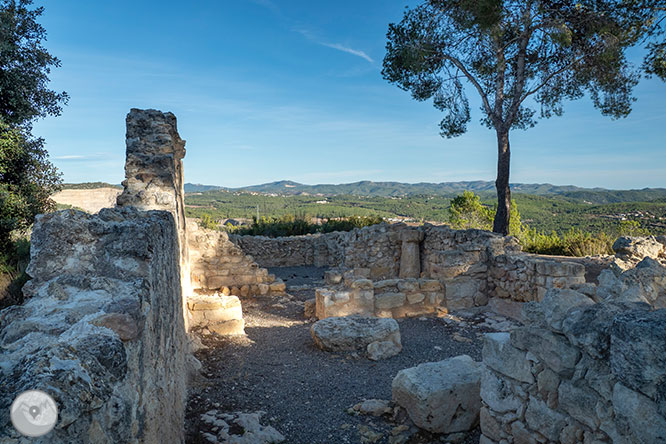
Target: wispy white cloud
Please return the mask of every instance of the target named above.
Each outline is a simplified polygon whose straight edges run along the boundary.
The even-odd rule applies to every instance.
[[[316,37],[314,33],[307,29],[303,28],[294,28],[293,31],[297,32],[304,36],[308,40],[313,42],[319,45],[334,49],[350,54],[360,57],[366,60],[371,63],[374,63],[374,60],[365,52],[361,50],[354,49],[339,43],[331,43],[323,41]]]
[[[371,63],[374,63],[374,60],[363,51],[361,50],[357,50],[335,43],[319,43],[322,45],[331,48],[357,56],[362,58],[366,60]]]
[[[108,153],[91,153],[93,154],[81,155],[63,155],[53,156],[52,159],[56,161],[98,161],[103,159],[107,159],[110,157]]]
[[[65,155],[61,156],[57,156],[53,157],[53,159],[58,160],[76,160],[85,159],[86,157],[87,156],[77,155]]]

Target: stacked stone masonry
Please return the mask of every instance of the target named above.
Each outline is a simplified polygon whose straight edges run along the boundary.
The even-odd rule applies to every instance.
[[[250,255],[245,254],[240,248],[230,241],[227,232],[204,229],[199,227],[194,223],[189,223],[188,228],[188,238],[190,254],[191,280],[194,292],[209,293],[218,292],[224,295],[231,295],[244,297],[251,296],[266,296],[277,293],[284,293],[286,286],[281,280],[276,280],[274,275],[269,274],[268,270],[259,266]]]
[[[549,288],[577,288],[586,284],[584,265],[561,258],[551,258],[523,253],[514,238],[506,238],[482,230],[453,230],[446,227],[427,225],[416,228],[400,224],[380,224],[344,233],[333,233],[283,238],[273,238],[250,236],[230,236],[230,240],[262,266],[297,266],[312,265],[333,267],[346,276],[369,279],[375,282],[394,278],[412,278],[435,279],[439,281],[446,296],[446,307],[450,310],[486,305],[490,297],[507,298],[520,302],[541,300]]]
[[[10,404],[19,393],[31,389],[41,390],[53,396],[59,408],[59,420],[54,430],[44,437],[31,440],[36,443],[116,443],[181,442],[187,377],[187,344],[182,312],[179,264],[178,233],[172,214],[161,211],[142,212],[129,208],[102,209],[97,215],[68,210],[37,217],[31,239],[31,260],[27,271],[32,278],[24,287],[26,303],[0,311],[0,442],[23,442],[9,422]]]
[[[666,443],[666,359],[663,352],[666,348],[666,309],[653,311],[651,305],[641,302],[595,302],[586,295],[570,290],[550,289],[541,303],[528,303],[523,308],[526,326],[507,333],[486,334],[483,352],[484,369],[481,381],[481,443],[598,443],[628,444],[633,443]]]
[[[315,314],[318,319],[331,317],[355,315],[372,316],[387,318],[398,318],[423,315],[436,313],[438,309],[446,309],[446,302],[444,288],[439,281],[432,279],[391,279],[374,282],[368,279],[355,279],[350,282],[348,287],[343,285],[336,288],[316,289],[316,298]]]

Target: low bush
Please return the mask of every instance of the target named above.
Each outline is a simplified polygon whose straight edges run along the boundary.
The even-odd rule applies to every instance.
[[[523,248],[523,250],[530,253],[551,255],[574,256],[579,257],[591,255],[606,254],[613,254],[612,245],[613,239],[604,233],[593,234],[591,233],[585,233],[578,229],[572,228],[569,232],[559,235],[554,231],[549,234],[543,233],[526,226],[517,237]]]
[[[29,277],[25,271],[30,259],[30,246],[28,238],[23,237],[11,241],[0,253],[0,309],[12,305],[19,304],[23,301],[22,288],[24,284],[28,281]]]
[[[293,215],[288,215],[277,218],[269,218],[263,217],[260,219],[253,218],[253,222],[250,226],[230,227],[225,226],[224,229],[241,235],[258,235],[272,237],[292,236],[319,233],[326,233],[336,231],[349,231],[355,228],[359,228],[380,223],[384,220],[380,217],[366,217],[358,216],[336,219],[330,219],[321,225],[312,223],[308,221],[303,217],[297,217]]]

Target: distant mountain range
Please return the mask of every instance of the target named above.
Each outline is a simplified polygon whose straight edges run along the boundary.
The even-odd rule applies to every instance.
[[[397,182],[383,182],[363,181],[345,184],[329,184],[307,185],[291,181],[279,181],[264,184],[239,188],[227,188],[216,186],[185,183],[185,193],[217,191],[238,192],[252,192],[264,194],[291,195],[314,195],[331,196],[340,195],[394,197],[406,197],[418,195],[456,196],[466,190],[470,190],[482,196],[495,193],[495,183],[490,181],[471,181],[432,183],[418,183],[412,184]],[[602,188],[585,188],[573,186],[560,186],[549,184],[529,184],[517,183],[511,185],[512,191],[517,193],[537,195],[555,195],[574,200],[600,204],[622,202],[652,201],[666,199],[666,188],[647,188],[639,190],[610,190]]]

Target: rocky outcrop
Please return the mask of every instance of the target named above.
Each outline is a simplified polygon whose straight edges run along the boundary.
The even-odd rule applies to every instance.
[[[369,359],[375,360],[384,359],[395,355],[402,350],[399,327],[396,321],[392,319],[384,319],[355,316],[347,317],[331,317],[314,323],[311,328],[311,334],[316,345],[321,349],[327,351],[366,351]]]
[[[186,386],[186,335],[184,327],[179,274],[178,232],[171,213],[157,211],[146,212],[119,208],[102,210],[96,215],[69,210],[37,217],[31,239],[31,260],[27,271],[32,278],[24,287],[26,303],[0,311],[0,388],[0,441],[7,442],[18,437],[9,423],[9,406],[17,394],[28,389],[39,389],[51,395],[59,407],[59,420],[54,430],[43,438],[30,442],[57,443],[181,442]]]
[[[392,391],[393,401],[404,408],[413,422],[419,427],[431,432],[448,434],[472,430],[477,426],[479,419],[481,366],[465,354],[437,362],[426,363],[399,371],[392,383]]]
[[[646,257],[666,263],[666,246],[663,239],[659,239],[653,236],[639,237],[629,237],[625,236],[617,239],[614,243],[612,247],[616,254],[617,264],[622,268],[626,270],[635,266]]]
[[[666,267],[652,258],[646,257],[634,268],[624,271],[617,267],[603,270],[599,276],[599,284],[596,290],[595,296],[598,301],[615,302],[644,302],[656,308],[666,308]]]

